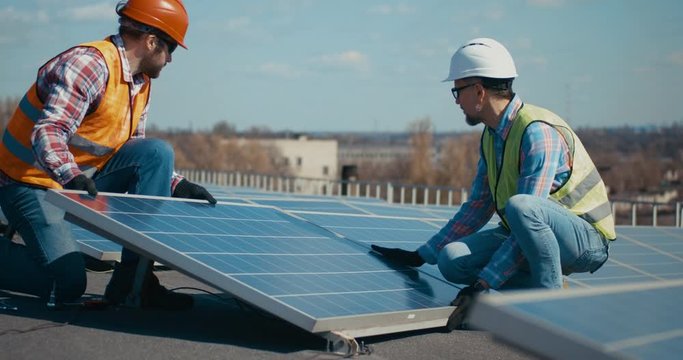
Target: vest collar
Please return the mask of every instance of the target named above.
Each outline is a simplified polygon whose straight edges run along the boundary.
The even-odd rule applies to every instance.
[[[501,118],[499,125],[496,129],[492,129],[492,134],[496,135],[504,141],[507,137],[509,132],[513,124],[519,110],[522,107],[523,103],[521,99],[518,95],[515,95],[506,108]]]
[[[121,36],[117,34],[110,36],[110,39],[117,48],[121,60],[123,80],[129,83],[133,83],[134,88],[138,88],[145,83],[145,78],[143,74],[132,75],[129,62],[125,54],[126,49],[125,48],[123,40]]]

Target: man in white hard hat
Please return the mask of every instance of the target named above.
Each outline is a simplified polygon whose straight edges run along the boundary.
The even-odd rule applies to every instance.
[[[609,242],[616,239],[614,221],[604,184],[595,166],[577,136],[560,117],[548,110],[525,103],[512,90],[512,82],[518,75],[513,59],[504,46],[491,38],[478,38],[469,41],[457,50],[451,60],[449,76],[443,81],[453,83],[452,93],[470,125],[485,124],[480,145],[481,155],[470,198],[441,230],[415,251],[371,245],[375,251],[394,261],[411,266],[420,266],[425,263],[436,264],[445,278],[453,283],[470,285],[460,291],[453,303],[457,307],[449,320],[448,329],[462,328],[468,307],[477,294],[488,289],[562,288],[563,275],[579,272],[595,272],[607,260]],[[500,226],[489,230],[479,231],[496,212],[501,218]]]

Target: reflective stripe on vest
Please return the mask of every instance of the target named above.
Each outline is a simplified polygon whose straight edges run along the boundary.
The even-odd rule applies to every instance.
[[[509,198],[517,193],[517,184],[519,176],[519,166],[521,143],[526,127],[534,122],[541,121],[551,126],[558,131],[562,138],[569,147],[571,174],[567,182],[550,194],[550,199],[554,200],[578,216],[592,224],[606,238],[612,240],[616,238],[614,220],[604,184],[596,168],[582,144],[576,135],[563,120],[550,111],[526,103],[519,111],[504,143],[500,171],[497,169],[493,137],[487,127],[482,135],[482,151],[487,165],[489,186],[496,206],[496,210],[503,221],[504,226],[508,227],[505,215],[505,206]]]
[[[107,40],[103,40],[79,45],[93,47],[103,55],[108,71],[108,77],[105,91],[96,110],[85,116],[76,132],[68,139],[68,147],[80,169],[100,169],[132,135],[149,100],[150,82],[148,78],[137,95],[132,100],[130,94],[130,84],[123,79],[122,67],[119,51],[113,43]],[[43,104],[38,96],[35,82],[24,96],[10,119],[0,144],[0,170],[16,181],[51,188],[61,188],[61,186],[39,167],[35,160],[30,139],[34,126],[43,116]]]

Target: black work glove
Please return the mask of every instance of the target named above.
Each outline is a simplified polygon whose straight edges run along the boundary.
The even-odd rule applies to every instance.
[[[65,189],[76,190],[86,190],[91,196],[95,196],[98,192],[94,181],[83,174],[79,174],[63,186]]]
[[[418,267],[424,264],[425,262],[418,253],[417,251],[409,251],[398,248],[388,248],[379,246],[372,244],[371,247],[372,249],[385,257],[390,260],[402,264],[414,267]]]
[[[447,324],[448,331],[457,330],[467,330],[469,327],[467,322],[467,318],[472,305],[476,300],[479,294],[485,291],[489,291],[478,281],[473,284],[473,285],[463,288],[458,294],[455,299],[451,302],[450,306],[456,306],[456,308],[449,317]]]
[[[194,199],[202,199],[207,200],[211,204],[216,204],[217,202],[211,194],[203,187],[199,185],[192,183],[185,179],[183,179],[177,184],[175,189],[171,197],[187,198]]]

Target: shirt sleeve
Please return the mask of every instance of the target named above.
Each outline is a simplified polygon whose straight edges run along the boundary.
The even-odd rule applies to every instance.
[[[477,168],[477,173],[473,181],[471,195],[469,201],[465,202],[450,221],[436,234],[424,244],[418,248],[418,252],[425,261],[430,264],[436,264],[438,258],[438,254],[444,246],[465,236],[473,233],[477,231],[486,224],[493,214],[495,210],[488,182],[487,170],[486,163],[482,156],[479,160]]]
[[[86,114],[98,105],[105,90],[108,77],[108,71],[105,61],[100,52],[95,49],[86,47],[76,47],[58,56],[39,70],[36,82],[38,90],[38,95],[44,103],[44,107],[40,116],[37,120],[31,135],[32,150],[38,165],[56,181],[63,185],[67,183],[81,172],[68,147],[68,141],[80,125]]]
[[[537,122],[528,126],[522,141],[520,153],[520,174],[517,186],[517,194],[529,194],[545,198],[549,196],[557,171],[560,166],[560,159],[562,154],[566,149],[557,131],[547,124],[541,122]],[[525,260],[522,251],[513,235],[510,235],[492,257],[489,263],[478,276],[488,283],[491,288],[497,289],[516,273]]]

